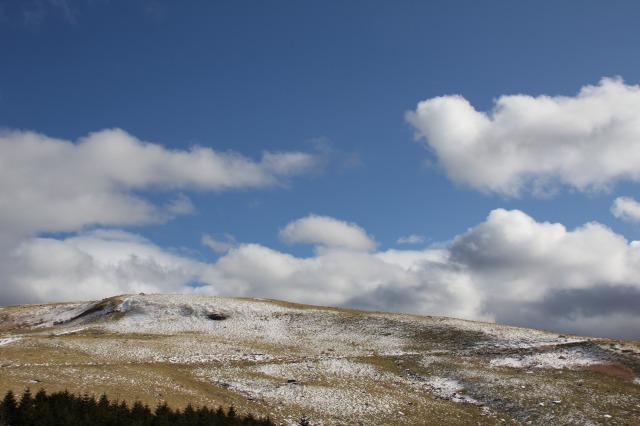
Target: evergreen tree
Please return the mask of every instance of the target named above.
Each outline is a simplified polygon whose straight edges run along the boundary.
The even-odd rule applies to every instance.
[[[10,389],[5,395],[0,406],[0,425],[8,425],[15,424],[18,407],[18,404],[14,393]]]
[[[131,410],[131,426],[150,426],[153,421],[153,416],[151,411],[147,405],[143,405],[141,401],[136,401],[133,406]]]
[[[234,406],[232,405],[231,404],[227,413],[228,424],[230,425],[234,425],[238,424],[237,419],[237,414]]]
[[[26,388],[21,397],[18,406],[18,410],[17,423],[21,425],[32,425],[35,421],[35,402],[29,388]]]
[[[218,425],[217,419],[215,411],[206,407],[200,407],[197,409],[198,421],[198,425]]]
[[[156,407],[154,415],[155,419],[153,426],[168,426],[172,424],[171,421],[173,414],[172,410],[168,406],[166,402],[160,404]]]
[[[50,408],[51,418],[52,425],[72,425],[76,424],[76,414],[71,405],[71,399],[74,397],[67,391],[62,392],[57,392],[47,396],[48,404]]]
[[[96,424],[99,425],[109,426],[115,422],[115,413],[111,409],[111,404],[106,394],[102,394],[97,403],[96,420]]]
[[[37,419],[37,423],[42,426],[48,425],[52,423],[53,419],[50,407],[49,399],[44,389],[40,389],[36,394],[34,398],[34,409],[35,413],[34,418]]]
[[[86,393],[79,397],[74,396],[76,395],[71,395],[69,408],[73,413],[74,421],[78,424],[94,424],[95,420],[95,415],[97,411],[97,403],[93,397]]]
[[[83,426],[87,425],[130,426],[158,426],[162,425],[191,426],[205,425],[210,426],[238,425],[247,426],[274,426],[268,418],[258,418],[252,414],[239,416],[232,405],[226,413],[220,406],[216,412],[206,407],[198,407],[188,404],[183,411],[171,409],[166,402],[158,405],[153,413],[148,406],[136,401],[131,409],[125,401],[111,401],[103,394],[98,401],[90,395],[75,396],[67,391],[54,393],[49,395],[42,389],[34,397],[27,388],[18,402],[12,391],[8,391],[4,398],[0,403],[0,426],[12,425],[27,426]]]
[[[115,421],[112,426],[127,426],[131,423],[129,422],[130,416],[130,411],[128,405],[125,400],[118,403],[117,401],[113,404],[115,411]]]
[[[188,404],[183,411],[178,425],[183,426],[197,426],[199,422],[198,415],[196,411],[192,405]]]

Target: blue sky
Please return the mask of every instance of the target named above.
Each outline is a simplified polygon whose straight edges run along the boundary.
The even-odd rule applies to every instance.
[[[86,299],[138,291],[278,298],[315,304],[462,317],[586,334],[640,339],[640,250],[633,241],[639,239],[640,125],[640,56],[638,52],[640,4],[633,1],[441,1],[192,1],[25,0],[0,2],[0,194],[1,304]]]

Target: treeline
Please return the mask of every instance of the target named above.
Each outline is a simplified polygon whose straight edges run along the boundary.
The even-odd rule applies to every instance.
[[[268,418],[261,418],[248,414],[243,416],[238,414],[232,405],[227,411],[220,407],[216,410],[205,407],[194,407],[190,404],[182,410],[174,410],[165,403],[157,405],[153,410],[137,400],[131,407],[124,401],[111,401],[103,394],[97,401],[92,395],[77,396],[65,391],[48,394],[42,389],[34,395],[27,388],[18,399],[12,391],[8,391],[0,404],[0,426],[83,426],[87,425],[122,426],[148,426],[183,425],[196,426],[200,425],[221,426],[267,426],[276,425]]]

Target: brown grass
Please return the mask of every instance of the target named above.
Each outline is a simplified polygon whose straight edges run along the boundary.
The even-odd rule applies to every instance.
[[[621,379],[626,380],[633,381],[635,377],[633,370],[621,364],[615,363],[611,363],[609,364],[595,364],[584,367],[583,370],[599,373],[612,377]]]

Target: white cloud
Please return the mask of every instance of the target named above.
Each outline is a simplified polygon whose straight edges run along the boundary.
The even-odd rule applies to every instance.
[[[376,243],[362,228],[355,224],[342,221],[330,217],[311,215],[290,223],[280,231],[280,238],[286,242],[291,243],[309,243],[329,247],[336,247],[357,250],[371,250],[376,247]]]
[[[601,224],[590,223],[569,232],[562,224],[540,223],[520,211],[498,210],[492,211],[486,221],[453,240],[450,247],[450,265],[461,265],[484,298],[483,312],[492,314],[496,321],[573,332],[586,332],[583,325],[596,314],[602,321],[593,324],[590,334],[606,334],[616,327],[616,323],[622,315],[629,320],[640,321],[640,312],[635,307],[635,302],[640,302],[640,246],[638,242],[629,242]],[[618,329],[616,336],[639,338],[637,330]],[[621,300],[634,301],[633,308],[620,303]]]
[[[190,259],[187,255],[162,249],[141,237],[120,231],[102,230],[87,232],[65,239],[31,238],[11,252],[10,266],[4,269],[3,302],[12,302],[93,299],[130,292],[196,293],[200,294],[273,298],[315,304],[466,318],[548,329],[564,332],[638,339],[640,335],[636,326],[640,319],[640,242],[629,242],[601,224],[589,223],[571,231],[557,223],[538,222],[521,211],[497,209],[491,212],[486,220],[437,249],[368,251],[362,246],[331,239],[314,256],[302,258],[257,244],[238,244],[229,236],[226,242],[205,236],[202,243],[225,251],[213,264]],[[291,233],[291,242],[326,243],[299,228]],[[355,225],[324,217],[329,229],[337,223],[366,237],[365,231]],[[316,227],[310,216],[288,224],[310,224]]]
[[[171,293],[186,293],[195,291],[193,283],[199,283],[209,265],[188,258],[177,253],[171,253],[156,246],[142,237],[117,230],[99,230],[60,240],[49,238],[33,238],[25,241],[9,254],[11,262],[4,272],[5,282],[2,298],[2,303],[44,302],[78,300],[93,300],[124,293],[148,292]],[[217,294],[213,286],[207,286],[199,291]]]
[[[486,221],[455,238],[442,249],[410,250],[391,250],[374,253],[327,246],[312,258],[300,258],[255,244],[240,245],[214,263],[209,281],[227,284],[244,295],[279,298],[309,303],[460,317],[479,320],[487,320],[571,332],[632,338],[640,338],[637,330],[616,326],[640,321],[636,302],[640,302],[640,243],[629,242],[601,224],[590,223],[571,231],[557,223],[538,222],[523,212],[498,209],[491,212]],[[219,285],[218,289],[226,295],[225,286]]]
[[[139,292],[194,293],[277,298],[324,305],[345,306],[487,320],[580,333],[640,338],[636,329],[622,326],[640,322],[640,242],[629,242],[602,225],[593,222],[571,231],[556,223],[540,223],[521,211],[494,210],[482,223],[437,249],[375,251],[375,240],[360,226],[325,216],[311,215],[289,223],[279,233],[287,243],[311,243],[319,247],[314,256],[303,259],[256,244],[237,244],[231,235],[222,240],[204,235],[202,243],[223,254],[213,265],[194,260],[183,254],[169,252],[140,237],[120,231],[97,230],[62,239],[28,237],[42,231],[76,230],[90,224],[115,225],[153,222],[172,214],[185,214],[194,211],[188,196],[178,193],[172,201],[160,209],[131,192],[150,188],[178,190],[194,187],[213,190],[278,184],[285,177],[312,168],[314,159],[303,154],[265,154],[262,162],[254,162],[238,155],[197,148],[190,151],[168,151],[158,145],[143,143],[121,131],[104,131],[75,144],[31,133],[5,132],[0,135],[3,165],[0,169],[0,224],[3,239],[13,232],[23,243],[0,258],[3,280],[2,303],[42,302],[56,300],[96,299],[120,293]],[[611,210],[616,216],[629,219],[638,217],[638,203],[629,198],[618,198]],[[420,243],[420,236],[409,236],[398,242]]]
[[[626,85],[621,79],[603,78],[597,86],[584,86],[575,97],[551,96],[506,95],[496,99],[494,109],[488,113],[476,111],[462,96],[443,96],[420,102],[415,111],[406,113],[406,119],[415,129],[416,139],[424,141],[426,146],[434,152],[449,178],[456,182],[480,190],[515,196],[527,190],[540,195],[556,190],[559,186],[568,185],[581,191],[606,189],[619,180],[640,181],[640,114],[640,86]]]
[[[184,256],[168,253],[145,240],[135,238],[130,234],[100,231],[83,234],[82,230],[95,226],[110,227],[151,224],[167,221],[174,216],[193,213],[195,209],[189,197],[180,191],[196,190],[211,191],[282,186],[293,176],[314,172],[324,160],[301,152],[263,153],[259,162],[232,152],[218,152],[206,147],[195,147],[189,150],[169,150],[159,145],[142,141],[119,129],[105,130],[91,134],[76,143],[31,132],[0,129],[0,277],[0,303],[91,298],[133,291],[183,292],[192,290],[190,283],[205,275],[208,265],[195,262]],[[153,203],[143,195],[151,191],[168,193],[169,201],[162,205]],[[44,233],[56,234],[61,232],[82,232],[67,239],[35,238]],[[212,291],[210,286],[198,291]]]
[[[629,222],[640,222],[640,204],[632,198],[628,197],[619,197],[614,200],[614,204],[612,205],[611,210],[612,214],[616,217]]]
[[[2,156],[0,171],[0,231],[17,235],[34,235],[40,232],[74,231],[89,225],[115,226],[153,223],[166,220],[168,215],[191,213],[194,209],[186,195],[179,195],[164,210],[152,204],[140,194],[146,190],[159,190],[170,191],[194,189],[216,191],[244,188],[260,188],[285,184],[290,177],[314,171],[317,164],[315,156],[298,152],[280,153],[264,152],[260,161],[255,161],[232,152],[221,153],[205,147],[195,147],[188,151],[166,149],[159,145],[141,141],[117,128],[94,133],[76,143],[52,138],[32,132],[0,131],[0,152]]]
[[[404,237],[400,237],[397,241],[397,244],[421,244],[425,242],[425,238],[424,236],[412,234],[412,235]]]
[[[390,260],[392,256],[380,256],[364,251],[347,250],[336,248],[324,250],[311,258],[300,258],[256,244],[246,244],[234,249],[215,263],[208,280],[212,282],[227,283],[244,296],[276,298],[314,304],[333,306],[346,306],[407,312],[465,316],[471,313],[476,314],[481,299],[475,296],[475,290],[468,286],[469,282],[465,277],[456,278],[455,273],[440,274],[436,271],[440,265],[430,253],[421,253],[418,258],[428,266],[433,261],[433,271],[429,268],[407,269],[400,264]],[[218,288],[222,294],[227,294],[222,284]],[[490,319],[478,313],[475,317]]]
[[[590,223],[569,232],[562,224],[540,223],[518,210],[510,211],[499,209],[491,212],[486,221],[453,240],[450,249],[452,261],[464,265],[473,275],[476,282],[494,296],[523,302],[539,300],[551,291],[585,289],[603,284],[624,286],[635,283],[640,290],[640,253],[636,244],[627,242],[624,238],[599,223]]]

